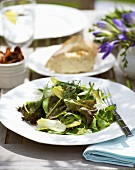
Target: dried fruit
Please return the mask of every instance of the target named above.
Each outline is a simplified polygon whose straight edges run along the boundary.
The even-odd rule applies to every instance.
[[[20,47],[17,46],[15,47],[13,53],[10,48],[11,47],[7,47],[6,52],[5,53],[1,51],[0,52],[0,63],[5,64],[15,63],[20,61],[24,59],[24,57],[21,51]]]

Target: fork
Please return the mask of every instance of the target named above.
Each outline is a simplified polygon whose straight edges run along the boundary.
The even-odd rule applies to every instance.
[[[126,136],[126,138],[128,138],[134,136],[132,132],[131,132],[129,128],[121,117],[118,113],[117,111],[117,107],[116,103],[114,103],[112,98],[111,93],[110,93],[108,88],[105,89],[107,90],[103,89],[103,91],[105,95],[109,94],[109,96],[104,100],[105,102],[108,106],[112,106],[113,104],[114,108],[114,115],[117,122],[122,130]]]

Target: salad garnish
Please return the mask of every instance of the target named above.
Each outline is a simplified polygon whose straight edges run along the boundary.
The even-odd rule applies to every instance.
[[[84,134],[97,132],[107,127],[115,121],[114,114],[114,106],[107,106],[103,100],[108,97],[109,93],[106,97],[100,88],[96,89],[94,87],[94,83],[89,82],[89,86],[81,85],[81,80],[76,80],[65,82],[60,81],[52,76],[50,81],[54,84],[50,86],[49,83],[43,88],[38,89],[42,95],[41,99],[34,101],[28,101],[21,106],[18,107],[17,110],[22,113],[22,120],[28,122],[33,125],[36,125],[36,130],[45,132],[53,134],[74,135],[80,135]]]

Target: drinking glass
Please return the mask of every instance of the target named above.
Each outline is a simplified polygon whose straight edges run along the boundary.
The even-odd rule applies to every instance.
[[[22,47],[26,47],[30,46],[33,41],[34,37],[35,19],[35,9],[36,1],[34,0],[3,0],[1,3],[2,24],[2,26],[4,39],[8,46],[13,47],[17,46]]]

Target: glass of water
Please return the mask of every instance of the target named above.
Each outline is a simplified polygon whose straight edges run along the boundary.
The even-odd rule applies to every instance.
[[[7,45],[14,48],[15,46],[24,47],[29,47],[33,41],[34,37],[35,21],[35,9],[36,1],[34,0],[3,0],[1,3],[2,24],[3,36]]]

